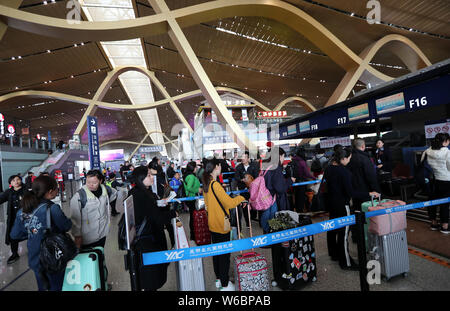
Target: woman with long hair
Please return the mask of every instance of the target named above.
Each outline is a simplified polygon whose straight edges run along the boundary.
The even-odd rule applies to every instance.
[[[448,197],[450,196],[450,151],[448,147],[450,143],[450,137],[448,133],[438,133],[433,140],[430,148],[425,151],[422,156],[422,162],[426,158],[428,163],[432,169],[434,176],[434,192],[433,197],[436,199]],[[448,226],[449,220],[449,204],[443,204],[439,205],[440,211],[440,219],[441,225],[440,227],[437,221],[437,210],[438,206],[432,206],[428,207],[429,216],[432,222],[431,227],[432,231],[440,230],[441,233],[448,234],[450,233]]]
[[[352,150],[349,146],[345,148],[336,148],[336,149],[326,169],[323,177],[326,183],[327,190],[326,197],[327,210],[330,212],[330,219],[348,216],[350,216],[350,199],[355,198],[365,198],[371,195],[375,197],[379,197],[379,193],[373,192],[368,193],[355,191],[352,185],[352,175],[345,167],[349,163],[352,156]],[[348,247],[348,241],[349,225],[343,228],[327,232],[327,242],[329,254],[333,260],[338,261],[341,268],[347,270],[354,270],[358,268],[349,254]]]
[[[226,192],[220,183],[216,181],[217,177],[221,174],[221,166],[220,162],[216,160],[207,162],[203,176],[204,198],[208,213],[208,223],[211,234],[212,243],[220,243],[230,241],[230,228],[228,220],[230,215],[230,210],[234,208],[246,199],[240,195],[232,199]],[[229,282],[230,253],[217,256],[213,256],[213,264],[216,277],[216,287],[222,291],[233,291],[235,288],[233,283]]]
[[[53,203],[51,200],[55,198],[58,193],[58,186],[56,180],[49,176],[39,176],[32,184],[32,190],[25,193],[23,198],[20,204],[21,208],[17,214],[13,228],[10,235],[12,239],[21,240],[27,239],[28,259],[29,266],[35,274],[39,290],[46,290],[45,286],[45,282],[42,278],[39,259],[41,247],[41,242],[44,236],[44,233],[47,228],[47,207],[50,207],[52,231],[56,233],[64,233],[70,230],[72,226],[71,220],[66,217],[58,204]],[[64,278],[64,271],[56,274],[46,273],[46,277],[49,283],[49,290],[58,291],[62,289]]]
[[[165,210],[157,206],[157,196],[151,189],[154,179],[150,169],[144,166],[141,166],[133,170],[130,178],[135,185],[129,192],[129,196],[133,196],[134,212],[136,233],[144,226],[140,235],[135,242],[134,249],[140,253],[167,250],[167,242],[164,230],[164,225],[170,222],[171,219],[178,216],[174,210]],[[143,267],[140,274],[140,285],[142,289],[149,290],[156,290],[162,287],[165,283],[167,279],[167,270],[168,264],[157,264]],[[142,261],[141,255],[138,260]]]

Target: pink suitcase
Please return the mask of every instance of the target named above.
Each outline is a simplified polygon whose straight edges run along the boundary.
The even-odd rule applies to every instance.
[[[407,226],[406,221],[406,211],[405,211],[382,215],[370,218],[369,232],[380,236],[405,230]],[[382,202],[375,206],[369,207],[368,212],[382,209],[386,209],[406,204],[405,202],[398,200],[391,200]]]

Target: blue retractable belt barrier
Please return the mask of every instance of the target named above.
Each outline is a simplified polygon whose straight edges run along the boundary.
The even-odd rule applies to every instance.
[[[208,245],[189,248],[168,251],[152,252],[142,254],[143,260],[143,265],[148,265],[166,263],[183,260],[220,255],[233,252],[242,251],[258,247],[270,245],[288,241],[342,228],[351,225],[355,225],[355,215],[337,218],[309,225],[249,238]],[[366,218],[387,214],[430,206],[450,203],[450,197],[435,200],[398,206],[366,213]]]
[[[195,200],[203,198],[203,196],[197,196],[193,197],[177,198],[167,202],[168,203],[178,202],[189,201]],[[298,186],[314,184],[322,182],[321,181],[321,179],[317,180],[309,181],[307,182],[295,183],[291,186]],[[248,192],[248,189],[243,189],[245,190],[240,190],[236,191],[226,192],[228,194],[239,194],[243,193]]]

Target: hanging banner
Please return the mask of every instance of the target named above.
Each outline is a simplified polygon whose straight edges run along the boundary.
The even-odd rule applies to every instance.
[[[242,108],[242,121],[249,121],[249,120],[247,112],[247,108]]]
[[[89,158],[91,169],[96,169],[100,170],[100,151],[98,139],[98,130],[97,119],[98,118],[89,116],[87,117],[88,129],[89,151]]]
[[[347,137],[336,137],[320,139],[320,147],[325,149],[328,148],[332,148],[336,145],[339,144],[343,146],[351,146],[351,140],[349,136]]]

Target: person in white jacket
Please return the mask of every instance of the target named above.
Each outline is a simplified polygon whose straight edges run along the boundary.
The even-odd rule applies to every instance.
[[[438,133],[433,140],[430,148],[425,151],[422,156],[421,161],[426,159],[431,168],[432,168],[435,180],[434,191],[434,199],[450,197],[450,151],[448,147],[450,143],[450,137],[448,133]],[[440,208],[440,218],[441,226],[438,225],[437,218],[437,206],[432,206],[428,207],[429,216],[432,222],[431,226],[431,230],[437,231],[438,230],[445,234],[449,234],[449,230],[448,226],[449,220],[449,204],[444,204],[439,206]]]
[[[75,243],[78,248],[88,248],[100,246],[104,247],[109,230],[110,220],[110,202],[115,200],[117,196],[117,191],[112,188],[108,188],[101,184],[103,177],[100,171],[96,170],[91,170],[86,175],[86,185],[81,188],[71,199],[70,204],[71,219],[73,224],[72,229],[72,234],[75,238]],[[83,197],[81,192],[84,192],[84,203]]]

